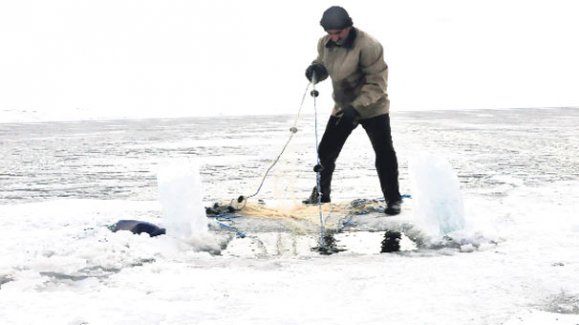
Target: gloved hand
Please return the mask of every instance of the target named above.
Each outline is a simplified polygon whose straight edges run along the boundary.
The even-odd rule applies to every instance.
[[[312,81],[312,78],[315,72],[315,83],[325,80],[328,76],[328,74],[327,70],[323,64],[317,63],[313,63],[307,68],[305,73],[306,77],[309,81]]]
[[[341,124],[350,126],[354,124],[355,119],[359,116],[360,116],[353,106],[349,105],[348,105],[342,108],[342,114],[340,118],[337,123],[339,125]]]

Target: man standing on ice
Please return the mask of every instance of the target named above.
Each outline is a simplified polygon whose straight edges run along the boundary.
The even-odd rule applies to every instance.
[[[389,114],[389,101],[387,93],[387,85],[388,67],[383,58],[383,47],[379,42],[363,31],[354,27],[352,20],[344,7],[332,6],[324,12],[320,23],[327,34],[320,39],[317,46],[318,56],[306,70],[306,76],[310,81],[317,82],[325,80],[328,76],[332,79],[334,107],[318,149],[321,167],[321,202],[330,202],[331,182],[336,160],[349,135],[361,123],[371,142],[376,155],[375,164],[387,206],[384,212],[388,215],[398,215],[401,209],[401,196],[399,192],[397,157],[392,142]],[[305,204],[314,204],[318,202],[318,192],[316,186]]]

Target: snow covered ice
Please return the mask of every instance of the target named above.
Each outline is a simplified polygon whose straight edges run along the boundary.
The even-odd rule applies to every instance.
[[[333,206],[328,206],[328,227],[338,224],[352,199],[376,199],[376,209],[352,218],[353,224],[337,237],[347,251],[323,257],[308,250],[316,243],[317,225],[306,218],[237,218],[230,223],[248,235],[241,239],[232,231],[216,228],[214,221],[190,228],[192,234],[208,225],[208,238],[197,241],[178,240],[171,236],[134,235],[127,231],[111,232],[108,227],[121,219],[142,220],[166,227],[170,224],[165,207],[179,205],[178,198],[163,191],[161,185],[183,189],[202,178],[201,200],[204,206],[254,191],[267,165],[284,143],[292,116],[98,121],[0,124],[0,230],[0,323],[5,324],[248,324],[579,324],[579,228],[577,192],[579,188],[578,109],[524,109],[450,112],[422,112],[392,113],[393,136],[399,159],[402,192],[414,196],[403,203],[403,214],[389,219],[378,213],[380,192],[370,145],[362,130],[356,129],[339,159],[334,181]],[[419,225],[417,190],[412,190],[410,158],[421,152],[436,152],[451,165],[461,191],[447,189],[462,196],[464,225],[452,223],[445,229],[459,244],[415,249],[410,244],[403,253],[379,254],[382,231],[387,226]],[[312,117],[305,117],[295,138],[260,194],[266,205],[250,202],[253,207],[292,207],[311,190],[314,178],[311,168]],[[168,160],[193,158],[198,161],[200,177],[188,167],[167,175],[158,174]],[[200,249],[201,242],[220,247],[223,242],[229,243],[226,249]],[[183,208],[199,212],[200,204]]]

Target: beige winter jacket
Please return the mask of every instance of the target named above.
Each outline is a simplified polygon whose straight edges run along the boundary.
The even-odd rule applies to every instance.
[[[388,67],[384,60],[382,45],[368,34],[356,28],[352,28],[348,36],[344,41],[343,45],[339,46],[330,40],[328,35],[321,38],[318,43],[318,57],[314,62],[323,64],[326,68],[332,81],[334,91],[333,96],[335,106],[332,115],[337,116],[341,115],[341,109],[349,104],[353,106],[360,115],[360,119],[366,119],[389,113],[389,102],[387,90]]]

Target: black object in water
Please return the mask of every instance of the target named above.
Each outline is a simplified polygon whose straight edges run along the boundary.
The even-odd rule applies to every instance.
[[[342,248],[338,248],[337,241],[334,236],[334,233],[330,232],[329,232],[325,234],[323,238],[323,242],[321,242],[319,246],[312,248],[312,250],[317,251],[321,254],[324,255],[332,255],[332,254],[344,251],[346,250]]]
[[[387,230],[384,235],[384,240],[383,238],[381,249],[381,253],[386,253],[395,252],[400,250],[400,246],[401,234],[400,232],[396,231]]]

